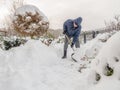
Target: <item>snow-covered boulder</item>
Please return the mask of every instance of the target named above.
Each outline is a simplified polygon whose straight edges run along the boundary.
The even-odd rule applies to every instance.
[[[37,35],[42,35],[48,30],[49,26],[49,22],[46,16],[36,7],[32,5],[25,5],[23,6],[22,6],[17,9],[16,10],[14,15],[13,24],[15,30],[20,33],[24,35],[28,35],[32,36]]]

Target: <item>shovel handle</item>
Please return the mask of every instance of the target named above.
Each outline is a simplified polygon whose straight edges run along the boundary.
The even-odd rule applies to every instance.
[[[71,46],[72,43],[68,36],[65,34],[65,36],[70,44]],[[72,47],[73,52],[74,50],[74,48]]]

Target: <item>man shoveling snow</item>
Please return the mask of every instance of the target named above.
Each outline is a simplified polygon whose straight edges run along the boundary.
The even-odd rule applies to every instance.
[[[74,44],[76,48],[80,48],[79,37],[81,30],[81,25],[80,25],[82,21],[82,18],[80,17],[77,18],[73,20],[71,19],[69,19],[64,22],[63,29],[63,34],[65,34],[64,48],[64,54],[62,58],[63,59],[67,58],[67,51],[68,45],[70,41],[71,38],[73,38],[72,42],[69,44],[71,44],[71,48],[73,48]]]

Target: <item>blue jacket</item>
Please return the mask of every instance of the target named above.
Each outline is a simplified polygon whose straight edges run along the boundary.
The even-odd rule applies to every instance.
[[[82,19],[83,18],[79,17],[78,18],[74,20],[68,19],[68,20],[64,22],[63,29],[65,33],[68,37],[73,37],[73,40],[72,42],[74,45],[79,37],[81,30],[81,25],[80,25],[82,21]],[[74,21],[76,23],[78,27],[76,28],[74,28],[73,23]]]

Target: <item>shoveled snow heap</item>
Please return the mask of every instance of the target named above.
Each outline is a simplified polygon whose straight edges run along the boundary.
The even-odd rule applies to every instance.
[[[98,84],[89,89],[92,90],[120,90],[120,48],[119,50],[120,44],[120,32],[118,32],[118,33],[111,37],[102,49],[96,58],[94,62],[93,60],[92,66],[92,70],[90,76],[88,77],[90,81],[91,79],[91,83],[95,83],[96,82],[95,79],[96,78],[95,73],[99,74],[101,78],[100,79],[97,83]]]
[[[13,48],[8,51],[4,51],[0,50],[0,90],[76,90],[74,89],[78,90],[79,87],[79,83],[83,81],[82,80],[79,72],[74,68],[73,69],[73,64],[70,60],[69,63],[66,59],[66,61],[62,61],[62,60],[58,58],[53,48],[50,48],[40,42],[41,41],[30,40],[24,45],[19,47]],[[81,85],[85,88],[84,83],[82,84],[80,84]]]
[[[79,49],[76,51],[74,56],[73,56],[77,61],[81,62],[81,60],[85,60],[84,61],[91,59],[94,59],[99,53],[99,52],[104,45],[105,45],[107,40],[114,34],[115,34],[115,32],[111,32],[109,33],[99,34],[96,38],[90,41],[89,41],[85,44],[81,45],[80,49]]]

